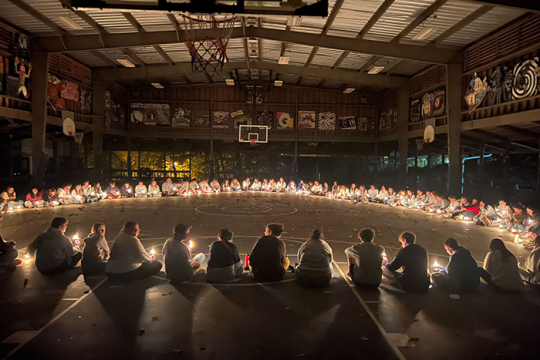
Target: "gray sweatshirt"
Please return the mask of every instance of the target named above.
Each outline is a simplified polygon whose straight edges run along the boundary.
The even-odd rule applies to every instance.
[[[37,267],[40,272],[46,272],[57,268],[65,262],[71,265],[71,257],[79,253],[78,248],[74,247],[69,237],[65,236],[63,232],[55,228],[48,228],[42,238],[38,241],[37,248],[36,258],[35,262]]]

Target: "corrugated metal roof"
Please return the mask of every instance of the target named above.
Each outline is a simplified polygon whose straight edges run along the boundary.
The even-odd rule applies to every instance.
[[[29,15],[18,7],[14,5],[10,2],[2,0],[1,17],[12,24],[30,33],[48,32],[51,31],[51,28],[35,18]]]
[[[341,54],[341,51],[339,50],[327,48],[319,48],[318,52],[317,50],[316,56],[313,59],[312,64],[315,65],[328,67],[332,67],[333,65],[337,60]]]
[[[121,12],[115,11],[86,10],[86,13],[92,17],[97,23],[105,28],[109,32],[113,34],[116,33],[133,33],[138,32],[129,22],[124,16]]]
[[[419,26],[406,36],[406,39],[413,41],[412,38],[425,26],[433,27],[437,29],[428,39],[421,41],[414,41],[415,44],[427,43],[435,39],[445,31],[476,10],[481,7],[481,4],[471,2],[457,1],[449,1],[444,5],[431,17],[421,25]]]
[[[170,31],[175,30],[173,26],[165,13],[145,12],[132,12],[132,14],[139,23],[144,29],[144,30],[149,32],[156,31]]]
[[[525,14],[525,12],[508,8],[501,7],[497,7],[478,19],[474,22],[454,34],[445,40],[442,44],[464,46],[469,44],[509,22]]]
[[[328,34],[333,36],[356,37],[365,25],[380,6],[384,0],[365,0],[361,1],[355,0],[345,0],[340,11],[339,11],[333,24]]]
[[[436,0],[396,0],[379,20],[372,28],[366,36],[365,39],[384,41],[390,41],[404,29],[427,8]]]
[[[83,51],[79,52],[70,53],[69,56],[83,64],[84,64],[89,67],[99,67],[110,66],[110,64],[106,62],[95,56],[89,52],[81,52]]]
[[[422,70],[428,66],[430,64],[420,62],[412,61],[403,61],[393,72],[393,74],[398,75],[403,75],[410,76],[414,75]]]
[[[304,65],[306,62],[312,50],[313,47],[299,44],[294,44],[288,43],[286,48],[285,55],[286,56],[290,57],[289,64],[300,65]]]
[[[373,55],[367,54],[354,53],[350,53],[341,64],[339,68],[345,68],[358,70],[359,69],[370,59],[371,59]]]

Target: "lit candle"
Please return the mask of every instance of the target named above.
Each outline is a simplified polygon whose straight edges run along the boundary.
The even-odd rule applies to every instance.
[[[441,211],[443,210],[439,209],[436,211],[440,214],[443,212]]]
[[[126,190],[129,192],[127,193],[131,193],[131,188],[130,188]]]
[[[190,239],[189,241],[189,248],[192,249],[193,247],[193,243]]]
[[[95,196],[95,192],[91,192],[91,196]]]
[[[27,253],[23,256],[25,256],[25,259],[29,259],[30,257],[28,253]]]
[[[152,248],[149,253],[151,257],[151,261],[155,261],[156,257],[155,251]]]
[[[118,191],[116,191],[116,195],[120,195],[120,192]]]
[[[441,267],[437,261],[435,261],[433,265],[434,268],[440,268]]]

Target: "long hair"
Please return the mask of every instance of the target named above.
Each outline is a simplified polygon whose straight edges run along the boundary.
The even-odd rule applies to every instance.
[[[490,250],[491,252],[500,251],[502,254],[502,261],[506,263],[509,258],[514,258],[517,262],[517,260],[513,254],[507,249],[504,243],[501,239],[496,238],[491,241],[490,246]]]
[[[99,228],[102,226],[105,226],[105,224],[101,222],[99,222],[95,223],[92,227],[92,233],[97,233]]]

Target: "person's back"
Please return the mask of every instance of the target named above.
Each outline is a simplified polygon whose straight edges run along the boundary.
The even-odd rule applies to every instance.
[[[371,242],[363,242],[365,243],[360,243],[353,246],[354,252],[358,259],[357,265],[353,271],[353,278],[355,282],[361,285],[376,286],[380,284],[382,276],[382,261],[384,252],[384,248],[381,246]]]
[[[499,250],[491,251],[486,255],[484,262],[484,268],[491,277],[492,282],[498,287],[503,290],[516,291],[521,289],[523,284],[519,271],[518,263],[514,256],[509,256],[503,259],[503,253]]]
[[[297,275],[304,275],[313,278],[327,278],[329,282],[332,275],[332,250],[326,241],[312,236],[312,238],[305,242],[300,248],[298,252],[298,258],[299,264],[296,269],[297,271]]]
[[[241,261],[237,245],[231,242],[233,233],[227,229],[221,229],[218,240],[213,242],[210,247],[206,279],[210,282],[215,282],[220,283],[234,281],[236,277],[242,275],[243,271],[243,262]]]
[[[480,282],[480,277],[477,263],[469,250],[461,246],[459,246],[454,252],[447,267],[448,275],[457,279],[461,287],[465,289],[470,290],[477,288]]]
[[[137,269],[146,261],[152,260],[136,236],[129,235],[122,231],[116,238],[111,249],[110,258],[106,268],[106,273],[119,274],[127,273]]]
[[[394,271],[402,267],[403,269],[402,286],[405,291],[419,291],[428,289],[430,282],[427,271],[428,263],[428,258],[427,251],[421,246],[417,244],[409,244],[409,245],[399,250],[389,269]]]
[[[257,240],[250,256],[250,263],[254,277],[259,281],[278,281],[282,279],[285,273],[285,269],[283,265],[286,257],[286,247],[283,241],[272,235],[265,235]]]
[[[43,273],[54,272],[58,271],[59,272],[66,270],[73,265],[72,262],[79,262],[81,255],[77,247],[74,247],[70,239],[64,235],[63,231],[65,227],[60,228],[54,227],[56,219],[55,219],[42,237],[36,242],[36,255],[35,264],[39,271]],[[67,219],[65,225],[67,228]]]
[[[188,246],[180,240],[172,238],[169,238],[165,243],[163,247],[163,258],[165,266],[165,271],[168,278],[174,281],[185,281],[191,279],[193,275],[193,270],[190,264],[190,252]]]
[[[101,223],[95,223],[91,232],[83,241],[85,245],[83,250],[82,267],[83,274],[88,275],[101,274],[105,272],[106,262],[110,255],[110,251],[105,235],[105,224]]]

